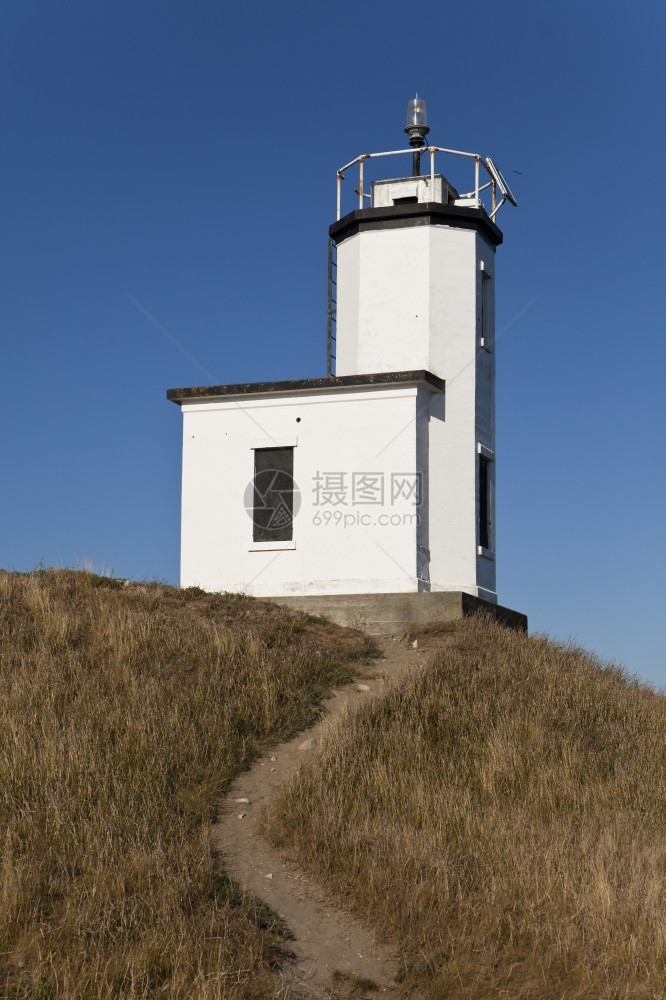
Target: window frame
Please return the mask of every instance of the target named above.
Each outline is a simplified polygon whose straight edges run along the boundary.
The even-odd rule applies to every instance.
[[[479,344],[486,352],[491,353],[494,340],[494,298],[493,273],[484,260],[479,262],[480,280],[480,321]]]
[[[476,525],[477,543],[477,555],[490,559],[495,559],[495,456],[493,451],[480,443],[477,443],[477,521]]]
[[[252,486],[253,484],[252,536],[248,551],[276,551],[297,548],[294,536],[294,502],[296,491],[294,479],[295,449],[298,443],[293,439],[279,440],[264,440],[250,445],[253,455]],[[258,461],[258,455],[268,452],[291,452],[290,461],[284,463],[284,456],[275,460],[276,473],[288,476],[291,481],[291,489],[287,503],[289,518],[287,522],[274,529],[269,528],[257,518],[257,512],[265,508],[257,506],[257,475],[271,471],[271,465],[261,465]],[[279,492],[287,492],[283,484]],[[279,467],[286,464],[285,468]]]

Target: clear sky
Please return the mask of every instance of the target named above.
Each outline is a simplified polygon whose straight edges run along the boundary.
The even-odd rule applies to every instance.
[[[220,383],[315,376],[326,373],[326,230],[335,217],[335,169],[362,152],[401,148],[406,101],[417,92],[428,100],[432,143],[491,155],[504,171],[520,203],[498,216],[505,238],[496,270],[498,344],[498,589],[500,602],[530,615],[531,629],[574,640],[657,684],[666,686],[664,552],[664,284],[664,50],[666,7],[655,0],[473,3],[368,1],[361,5],[306,2],[240,4],[202,0],[3,0],[0,43],[3,227],[1,276],[5,414],[1,429],[4,516],[0,564],[9,569],[85,565],[123,577],[178,581],[181,414],[164,396],[168,387],[206,384],[209,380],[144,313],[148,313]]]

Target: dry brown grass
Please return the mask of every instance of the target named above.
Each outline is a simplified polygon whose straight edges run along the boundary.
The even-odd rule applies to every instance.
[[[421,984],[433,998],[476,1000],[509,997],[513,1000],[640,1000],[666,997],[666,699],[581,651],[503,629],[491,621],[475,619],[449,629],[432,661],[376,702],[348,718],[340,739],[330,744],[297,775],[267,819],[272,836],[334,892],[398,943],[403,953],[402,977],[409,984]]]
[[[217,795],[259,751],[313,722],[326,691],[350,673],[349,662],[369,651],[365,637],[243,597],[207,595],[155,585],[128,585],[82,572],[46,571],[27,575],[0,573],[0,994],[6,1000],[61,1000],[262,998],[274,994],[273,965],[279,941],[268,909],[243,896],[223,874],[209,849],[208,828]]]

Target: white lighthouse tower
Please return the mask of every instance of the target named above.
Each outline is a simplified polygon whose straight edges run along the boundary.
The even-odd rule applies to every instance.
[[[181,585],[244,592],[328,614],[342,623],[361,622],[377,633],[393,631],[410,621],[459,616],[481,606],[522,627],[525,617],[497,605],[495,535],[495,366],[494,321],[495,252],[503,237],[494,219],[504,203],[516,201],[491,158],[424,144],[428,129],[424,100],[409,101],[406,129],[412,149],[358,156],[337,173],[337,219],[330,227],[329,365],[327,378],[169,390],[168,397],[182,407],[184,424],[181,561]],[[467,189],[461,194],[442,171],[441,163],[465,170]],[[399,176],[368,182],[368,173],[392,161]],[[353,182],[358,206],[343,214],[343,203]]]

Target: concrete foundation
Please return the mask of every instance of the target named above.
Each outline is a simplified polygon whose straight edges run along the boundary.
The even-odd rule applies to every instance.
[[[291,596],[262,598],[292,609],[327,617],[337,624],[360,629],[372,635],[396,635],[402,633],[409,625],[458,620],[478,612],[488,613],[506,626],[522,631],[527,631],[527,616],[502,606],[459,591],[436,592],[332,595]]]

